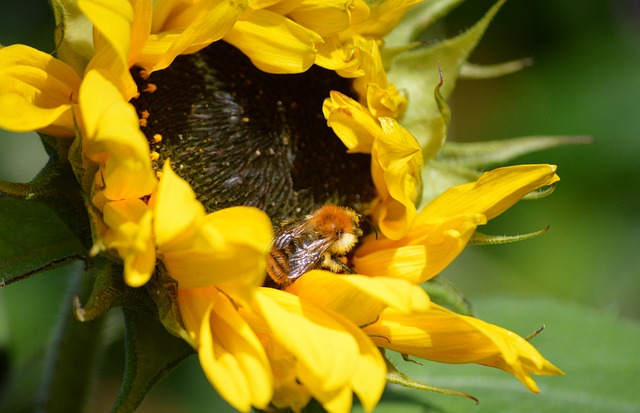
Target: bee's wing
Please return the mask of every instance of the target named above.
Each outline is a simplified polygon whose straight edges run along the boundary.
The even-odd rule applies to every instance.
[[[314,268],[316,264],[320,261],[327,250],[335,241],[336,237],[330,237],[328,238],[319,238],[304,243],[304,245],[296,249],[289,259],[290,271],[288,277],[291,279],[296,279],[304,274]]]
[[[293,243],[294,239],[295,239],[301,235],[305,228],[306,222],[297,222],[285,226],[276,231],[273,244],[275,248],[280,249],[284,249]]]

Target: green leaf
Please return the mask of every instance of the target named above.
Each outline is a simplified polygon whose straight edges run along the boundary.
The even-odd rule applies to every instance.
[[[536,412],[555,413],[577,412],[584,413],[636,413],[640,404],[640,394],[637,390],[637,379],[640,372],[640,353],[637,348],[640,341],[640,323],[620,319],[613,314],[576,304],[548,298],[536,298],[488,296],[474,301],[474,308],[480,318],[514,331],[524,337],[545,324],[546,329],[530,341],[547,359],[566,372],[566,376],[533,376],[542,391],[538,394],[529,393],[518,380],[503,371],[475,365],[449,365],[424,361],[423,366],[402,362],[398,354],[396,365],[409,376],[432,385],[461,391],[476,396],[479,400],[479,406],[469,406],[468,400],[405,389],[388,389],[375,412],[434,412],[443,413],[469,411],[476,413]]]
[[[118,413],[133,412],[140,404],[146,395],[160,379],[164,377],[183,360],[195,351],[183,340],[168,333],[164,327],[158,320],[143,313],[123,307],[125,322],[125,376],[119,393],[111,412]]]
[[[16,281],[43,270],[54,268],[79,258],[84,252],[83,245],[53,211],[43,205],[33,202],[5,197],[0,197],[0,273],[3,285]]]

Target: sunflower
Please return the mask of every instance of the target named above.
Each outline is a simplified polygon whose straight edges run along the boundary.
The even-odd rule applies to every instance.
[[[207,378],[225,400],[240,411],[271,406],[299,411],[314,398],[329,412],[349,411],[355,393],[367,412],[374,409],[384,390],[388,365],[379,347],[444,363],[477,363],[504,369],[535,392],[539,391],[529,374],[563,374],[525,340],[508,331],[433,303],[420,284],[436,276],[460,253],[480,225],[497,216],[527,194],[558,181],[553,165],[525,165],[496,169],[465,185],[453,186],[422,207],[424,165],[434,141],[443,141],[448,111],[436,83],[429,125],[416,125],[417,137],[402,123],[416,115],[410,99],[388,79],[386,66],[405,49],[419,50],[417,43],[397,50],[384,50],[383,39],[417,1],[387,0],[369,5],[361,0],[301,1],[222,1],[78,0],[76,9],[58,2],[53,6],[63,27],[58,59],[23,45],[0,48],[0,127],[20,131],[34,130],[53,138],[55,150],[67,158],[79,184],[91,225],[91,256],[102,254],[122,264],[125,283],[135,288],[147,285],[154,276],[168,276],[177,283],[181,327],[170,329],[194,347]],[[274,227],[327,203],[346,205],[369,217],[380,233],[364,236],[347,263],[357,274],[336,274],[321,270],[309,271],[285,289],[263,287]],[[93,24],[93,41],[71,35],[84,17]]]

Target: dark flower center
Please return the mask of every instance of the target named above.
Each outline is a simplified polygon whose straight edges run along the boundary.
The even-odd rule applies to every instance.
[[[346,148],[327,125],[321,110],[323,101],[333,89],[352,95],[350,81],[315,66],[303,74],[289,75],[267,74],[255,68],[248,58],[232,46],[220,40],[196,54],[179,56],[167,69],[153,73],[146,79],[141,79],[140,70],[132,70],[141,92],[139,98],[132,100],[142,120],[142,129],[149,140],[151,147],[159,156],[153,167],[160,170],[165,160],[170,158],[174,170],[194,188],[198,198],[209,212],[237,205],[255,206],[265,211],[275,222],[304,214],[324,203],[335,203],[361,210],[375,197],[375,191],[370,174],[370,156],[362,154],[347,154]]]

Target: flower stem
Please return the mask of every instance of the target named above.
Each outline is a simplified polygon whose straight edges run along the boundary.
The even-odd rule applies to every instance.
[[[82,323],[75,319],[73,314],[72,297],[76,295],[87,296],[93,286],[93,280],[85,274],[75,274],[70,278],[69,289],[65,297],[59,319],[54,331],[54,335],[47,354],[44,374],[39,387],[35,412],[78,412],[83,411],[90,391],[99,349],[102,323],[105,318],[101,317],[90,322]]]

